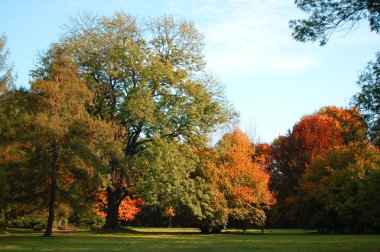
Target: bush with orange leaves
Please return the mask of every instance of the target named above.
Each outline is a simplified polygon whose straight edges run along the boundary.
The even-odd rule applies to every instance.
[[[144,201],[140,198],[136,199],[131,199],[128,195],[121,203],[119,207],[119,219],[126,221],[130,221],[135,219],[136,214],[140,212],[141,211],[141,207],[144,205]],[[98,199],[94,206],[97,215],[102,217],[106,217],[107,207],[107,197],[106,193],[102,191],[98,195]]]

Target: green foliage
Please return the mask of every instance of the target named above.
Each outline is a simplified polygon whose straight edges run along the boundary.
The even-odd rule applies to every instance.
[[[99,17],[85,16],[76,20],[69,29],[71,33],[67,39],[71,43],[79,65],[88,85],[95,95],[95,101],[91,111],[105,119],[114,121],[121,124],[127,131],[126,141],[128,149],[132,154],[140,143],[153,137],[179,137],[192,141],[202,134],[210,131],[214,125],[226,121],[228,114],[226,104],[217,83],[203,72],[204,64],[202,52],[203,46],[203,36],[199,33],[191,22],[177,22],[171,17],[165,17],[159,18],[145,25],[139,25],[136,18],[122,13],[117,13],[112,17]]]
[[[295,3],[299,9],[309,14],[308,19],[296,20],[290,21],[290,26],[293,30],[292,37],[301,42],[312,41],[319,41],[321,45],[325,45],[333,33],[338,32],[348,32],[353,29],[358,22],[363,19],[367,19],[370,25],[371,30],[377,33],[380,33],[380,3],[376,0],[295,0]]]
[[[300,182],[299,207],[297,215],[302,224],[309,228],[316,228],[322,231],[345,232],[380,232],[380,222],[379,216],[380,202],[378,196],[375,192],[379,187],[380,167],[380,152],[373,146],[366,144],[350,144],[349,146],[337,147],[314,161],[311,167],[305,174]]]
[[[134,157],[132,165],[138,174],[136,184],[136,193],[142,196],[147,206],[151,205],[164,209],[171,207],[177,212],[178,218],[188,219],[191,223],[187,224],[211,226],[214,227],[224,226],[226,221],[226,215],[220,216],[223,212],[219,208],[222,200],[214,194],[203,173],[204,165],[202,158],[202,153],[198,150],[187,145],[172,141],[160,139],[153,142],[148,143],[145,149],[139,155]]]
[[[148,22],[141,22],[134,17],[123,13],[117,13],[109,17],[100,17],[85,15],[76,19],[69,25],[64,39],[69,45],[80,71],[81,77],[93,94],[92,103],[87,106],[91,115],[113,123],[120,128],[116,136],[122,142],[126,162],[111,162],[109,168],[111,182],[107,188],[109,211],[106,226],[110,228],[117,228],[117,210],[121,201],[129,194],[133,196],[133,187],[137,186],[139,192],[151,191],[151,178],[145,183],[137,176],[149,170],[139,165],[140,173],[131,163],[135,155],[140,157],[146,155],[154,160],[149,151],[139,155],[147,148],[154,148],[147,143],[162,139],[199,146],[206,146],[208,139],[207,134],[214,130],[215,126],[225,122],[234,115],[226,102],[219,83],[204,72],[203,36],[195,27],[193,23],[185,21],[177,22],[171,17],[161,17]],[[167,167],[173,167],[171,156],[163,156],[163,160],[169,162]],[[157,170],[163,172],[169,172],[161,162]],[[172,176],[185,176],[179,173],[166,175],[168,180]],[[194,201],[175,203],[180,204],[195,205]],[[143,190],[137,183],[141,183],[149,187]],[[185,181],[177,180],[176,188]],[[41,71],[41,69],[37,69],[36,74],[41,76]],[[147,201],[153,200],[148,194]],[[184,188],[194,188],[191,184]],[[179,158],[179,167],[183,166]],[[167,188],[169,193],[174,188]],[[188,173],[189,167],[183,171]],[[48,62],[47,58],[42,62]]]
[[[1,167],[0,169],[0,201],[2,202],[0,205],[0,229],[4,229],[7,225],[7,221],[5,217],[5,213],[10,210],[8,205],[7,204],[7,199],[9,196],[9,186],[7,182],[7,175],[3,169]]]
[[[380,53],[377,53],[375,61],[369,62],[365,70],[361,73],[357,82],[358,85],[362,90],[354,96],[352,101],[353,105],[357,107],[363,115],[367,122],[369,126],[369,135],[372,141],[375,145],[380,146]]]
[[[2,159],[4,168],[8,174],[7,182],[11,189],[9,200],[15,203],[13,207],[15,212],[27,212],[37,209],[46,209],[50,197],[50,209],[57,208],[57,213],[66,220],[71,207],[84,207],[84,201],[91,198],[92,191],[106,182],[102,174],[110,155],[110,150],[117,142],[113,141],[114,129],[109,125],[90,116],[87,111],[85,106],[91,102],[92,96],[87,87],[79,78],[77,74],[77,68],[65,47],[53,46],[49,52],[50,62],[46,69],[45,76],[32,82],[30,91],[15,90],[2,97],[1,101],[4,108],[2,115],[8,118],[1,131],[2,147],[7,151]]]
[[[0,38],[0,229],[3,229],[7,224],[6,217],[5,219],[6,214],[10,209],[7,199],[9,196],[10,191],[10,187],[7,180],[8,174],[6,170],[4,169],[3,164],[4,161],[9,158],[9,153],[13,151],[6,145],[4,136],[7,130],[11,130],[8,126],[12,124],[12,105],[10,106],[3,104],[3,101],[7,99],[6,95],[8,91],[12,89],[14,82],[13,70],[13,66],[9,66],[7,62],[9,52],[6,48],[6,36],[2,35]]]
[[[197,157],[188,146],[179,143],[163,140],[158,140],[147,144],[144,150],[139,156],[135,156],[132,162],[132,166],[138,174],[136,184],[136,192],[146,200],[145,204],[158,204],[163,207],[175,207],[179,204],[186,204],[190,196],[194,193],[195,184],[190,176],[197,162]]]
[[[8,166],[12,163],[23,163],[20,159],[21,153],[19,146],[15,141],[19,133],[17,127],[21,127],[19,123],[24,122],[27,115],[20,116],[25,107],[30,107],[29,102],[33,99],[24,99],[28,93],[26,90],[13,90],[0,96],[0,169],[1,179],[0,208],[2,227],[6,226],[7,222],[7,217],[15,212],[15,206],[12,202],[11,197],[18,193],[12,185],[16,184],[16,179],[18,176],[15,172],[14,165]],[[18,188],[22,187],[24,183],[20,183]],[[27,176],[29,177],[34,175],[31,174]],[[20,211],[23,212],[24,208]]]
[[[84,213],[79,213],[75,210],[70,216],[68,220],[69,225],[80,228],[91,228],[98,229],[102,227],[103,226],[105,222],[105,218],[99,216],[93,212],[89,211],[87,211]]]
[[[29,228],[27,229],[41,228],[41,229],[46,227],[46,214],[42,214],[38,212],[33,212],[26,215],[20,216],[16,216],[10,220],[9,219],[8,226],[10,228]]]

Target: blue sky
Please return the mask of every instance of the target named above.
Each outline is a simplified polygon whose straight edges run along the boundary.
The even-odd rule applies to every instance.
[[[326,46],[321,47],[316,43],[303,44],[293,40],[287,23],[290,19],[306,17],[303,13],[296,8],[292,0],[236,0],[232,1],[202,0],[138,0],[1,0],[0,33],[5,33],[8,38],[7,46],[11,52],[10,60],[15,66],[19,85],[27,85],[29,78],[28,74],[33,67],[39,52],[47,49],[50,43],[58,40],[70,18],[82,12],[90,12],[100,15],[111,15],[116,11],[122,11],[143,19],[147,19],[168,14],[180,19],[191,19],[199,30],[205,34],[206,42],[205,53],[209,71],[225,86],[226,96],[240,114],[240,127],[256,140],[270,142],[280,134],[284,134],[304,115],[309,114],[326,105],[347,106],[352,95],[359,91],[355,83],[360,72],[366,65],[368,61],[373,60],[380,44],[380,36],[370,32],[367,22],[361,22],[351,33],[335,34]]]

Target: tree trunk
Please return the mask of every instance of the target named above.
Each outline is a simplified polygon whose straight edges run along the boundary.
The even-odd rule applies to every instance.
[[[104,226],[102,227],[105,229],[118,229],[120,228],[118,218],[119,212],[119,208],[121,201],[126,197],[122,194],[120,189],[115,189],[111,187],[107,187],[107,198],[108,202],[107,209],[106,222]]]
[[[169,216],[169,221],[168,228],[171,228],[172,226],[172,216]]]
[[[5,230],[6,228],[6,222],[5,215],[5,211],[3,208],[1,211],[0,217],[1,215],[0,222],[0,230]]]
[[[56,184],[56,180],[55,178],[52,182],[50,192],[49,212],[48,220],[46,229],[44,235],[45,237],[49,237],[52,236],[52,232],[54,220],[55,208]]]
[[[58,158],[58,142],[56,138],[55,140],[53,150],[53,159],[52,164],[51,177],[50,194],[49,209],[49,213],[48,220],[46,228],[44,235],[44,237],[50,237],[52,236],[52,232],[54,221],[55,210],[56,190],[57,178]]]

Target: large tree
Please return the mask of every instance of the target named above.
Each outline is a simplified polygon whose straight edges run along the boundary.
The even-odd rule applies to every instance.
[[[118,228],[118,206],[127,195],[132,196],[136,172],[131,172],[130,159],[144,149],[147,143],[161,138],[172,139],[193,145],[204,145],[207,141],[206,135],[217,125],[226,121],[231,114],[225,101],[219,85],[216,81],[204,72],[203,35],[197,30],[192,22],[185,21],[177,22],[171,17],[162,17],[149,22],[142,22],[131,16],[123,13],[118,13],[110,17],[98,17],[87,15],[74,20],[69,26],[66,41],[71,44],[81,75],[94,95],[93,106],[88,107],[92,115],[119,125],[119,132],[115,137],[124,141],[125,165],[118,165],[114,162],[110,162],[109,169],[113,181],[107,188],[108,204],[105,228]]]
[[[45,236],[51,236],[57,205],[74,207],[78,206],[83,207],[83,200],[87,198],[91,192],[91,188],[96,189],[104,179],[100,174],[109,156],[113,155],[112,151],[118,148],[112,148],[114,131],[112,126],[90,116],[86,109],[86,105],[92,101],[92,95],[85,83],[79,79],[76,65],[66,47],[54,45],[48,52],[50,62],[45,62],[45,70],[42,75],[32,81],[30,91],[21,91],[15,90],[4,96],[0,103],[6,108],[3,112],[9,123],[2,127],[1,143],[9,153],[3,160],[3,167],[9,171],[7,180],[12,192],[10,199],[17,202],[16,205],[27,205],[35,209],[48,209],[48,219]]]
[[[337,146],[343,146],[353,142],[363,142],[367,141],[366,134],[366,125],[362,117],[356,109],[344,109],[331,106],[322,108],[317,112],[311,115],[303,117],[286,136],[281,136],[273,141],[272,146],[272,151],[273,159],[269,167],[271,174],[271,188],[279,193],[277,195],[278,224],[282,225],[293,224],[291,221],[295,219],[293,210],[299,181],[303,174],[308,171],[309,167],[316,157]]]
[[[272,178],[273,188],[279,190],[279,202],[285,202],[288,197],[293,195],[299,179],[307,169],[313,159],[320,153],[335,146],[343,145],[344,141],[341,127],[338,121],[327,115],[310,115],[302,118],[293,128],[291,132],[289,132],[287,136],[277,138],[273,143],[274,159],[272,170],[274,177]]]
[[[322,45],[326,44],[333,33],[340,32],[348,32],[355,27],[358,22],[363,19],[367,19],[369,23],[371,30],[377,33],[380,32],[380,0],[295,0],[295,3],[299,9],[309,14],[308,19],[294,20],[290,20],[290,26],[293,30],[292,37],[301,42],[312,41],[319,41],[321,46]]]

